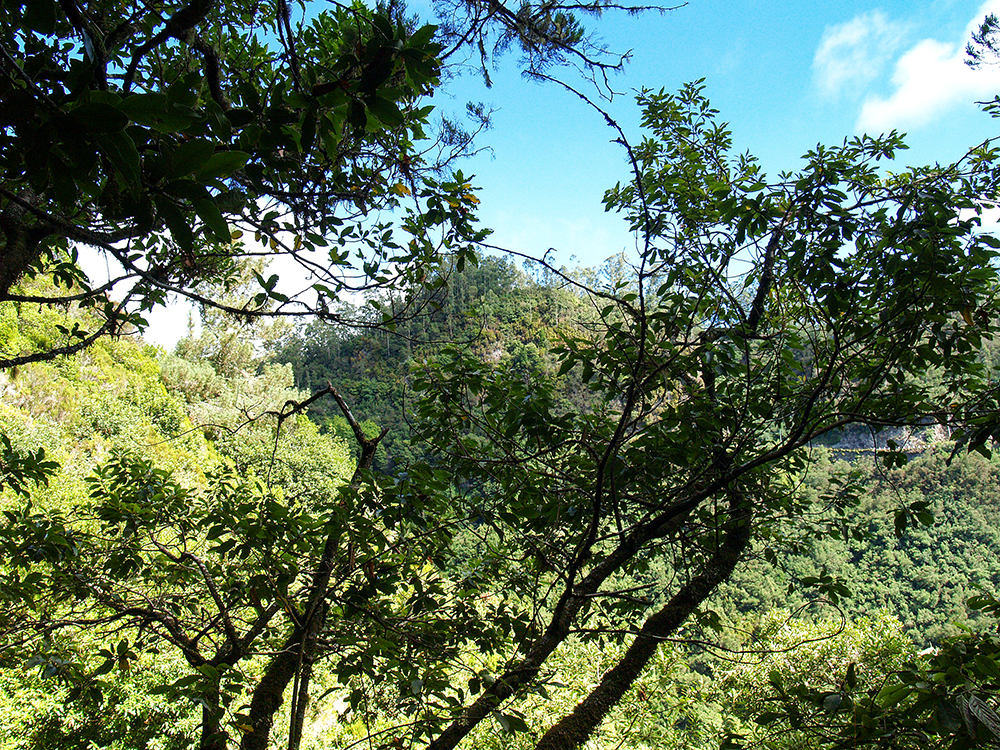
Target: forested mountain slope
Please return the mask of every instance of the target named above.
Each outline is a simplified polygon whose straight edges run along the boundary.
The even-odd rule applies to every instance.
[[[123,612],[78,609],[73,601],[91,587],[143,579],[151,598],[159,584],[184,607],[197,611],[204,593],[196,583],[166,580],[146,545],[157,536],[167,544],[194,519],[210,476],[230,473],[249,488],[259,482],[293,508],[335,495],[354,470],[348,447],[336,437],[324,435],[304,417],[286,420],[278,440],[274,417],[264,413],[298,397],[289,367],[251,360],[243,368],[221,374],[209,361],[170,355],[128,333],[116,338],[107,337],[74,356],[21,366],[0,376],[0,430],[10,441],[3,458],[28,453],[59,466],[44,484],[15,493],[8,474],[0,474],[0,508],[6,516],[0,535],[3,553],[0,670],[0,746],[7,748],[103,747],[124,749],[142,747],[187,748],[196,742],[201,717],[197,702],[163,688],[176,682],[190,667],[178,652]],[[30,347],[47,330],[86,319],[90,312],[68,308],[60,314],[23,304],[0,307],[0,350],[7,354]],[[45,570],[65,563],[68,576],[92,554],[93,576],[80,587]],[[103,480],[123,470],[135,496],[104,496]],[[170,509],[170,496],[180,486],[182,506]],[[162,522],[178,530],[164,533]],[[112,545],[100,550],[105,535]]]
[[[417,398],[411,388],[410,368],[425,358],[433,357],[444,344],[458,342],[484,361],[511,369],[527,378],[537,371],[553,373],[559,368],[549,348],[559,342],[561,333],[592,322],[597,315],[591,304],[563,280],[550,274],[533,276],[517,268],[510,259],[486,256],[477,265],[443,271],[442,285],[412,305],[413,312],[397,324],[394,331],[353,331],[315,321],[272,343],[275,360],[292,365],[296,386],[306,390],[321,389],[328,381],[349,397],[359,418],[390,430],[383,444],[385,448],[382,469],[406,463],[418,455],[409,442],[411,416]],[[311,406],[310,417],[319,424],[347,438],[349,430],[333,403],[323,401]],[[587,404],[596,398],[582,385],[577,371],[560,380],[560,397]],[[577,269],[577,273],[594,277],[596,272]],[[391,310],[394,301],[390,298],[382,303]]]
[[[395,333],[326,336],[317,327],[290,332],[276,344],[281,365],[257,354],[250,340],[231,336],[240,323],[209,317],[202,335],[182,341],[175,354],[164,353],[130,336],[104,340],[76,356],[20,367],[3,381],[2,428],[22,451],[42,448],[64,468],[35,492],[27,512],[9,492],[4,507],[11,513],[37,512],[51,519],[91,515],[88,475],[126,455],[165,469],[193,489],[204,485],[206,475],[227,464],[241,476],[263,479],[289,506],[323,504],[348,479],[352,463],[348,422],[319,400],[309,410],[320,429],[301,417],[275,442],[274,419],[260,416],[309,394],[293,387],[331,382],[356,402],[355,413],[371,434],[390,426],[390,449],[378,457],[383,471],[424,453],[420,443],[411,444],[406,414],[413,365],[435,355],[438,341],[451,337],[496,369],[520,374],[528,385],[541,374],[556,376],[555,363],[544,354],[561,337],[587,325],[593,309],[554,279],[534,279],[501,260],[487,258],[480,266],[450,276],[449,286]],[[633,747],[713,747],[729,732],[750,732],[762,666],[754,653],[796,647],[797,661],[773,657],[768,668],[786,670],[790,679],[816,680],[817,672],[801,667],[812,658],[816,669],[843,670],[852,662],[872,680],[955,631],[955,623],[977,624],[964,601],[978,589],[994,591],[1000,579],[998,465],[977,455],[950,457],[949,446],[941,444],[890,472],[870,456],[848,466],[819,446],[807,471],[795,481],[804,505],[822,516],[823,504],[844,486],[858,499],[846,509],[844,531],[808,541],[774,538],[783,548],[757,548],[703,608],[703,615],[679,635],[694,645],[667,647],[595,738],[595,747],[616,747],[624,735]],[[157,736],[163,747],[188,747],[199,720],[183,693],[161,691],[185,665],[173,653],[153,655],[141,632],[124,629],[115,643],[54,630],[52,638],[4,651],[5,711],[4,748],[34,748],[88,741],[127,749]],[[536,696],[513,705],[503,721],[526,730],[516,737],[530,745],[530,727],[544,726],[550,714],[571,704],[602,657],[616,658],[614,641],[582,632],[554,663],[549,679],[572,688],[553,704]],[[459,523],[444,563],[457,578],[472,573],[485,539],[479,519]],[[4,320],[8,347],[16,348],[54,323],[26,306]],[[625,589],[637,587],[651,595],[684,570],[659,559],[640,575],[618,582]],[[576,371],[562,374],[554,401],[582,408],[601,408]],[[81,664],[94,671],[104,662],[129,666],[98,677],[100,698],[83,694],[62,708]],[[334,737],[355,736],[329,709],[318,708],[311,721],[326,729],[310,736],[321,748]],[[474,748],[513,747],[502,724],[475,733]],[[897,539],[895,521],[900,507],[912,510],[914,523]],[[871,519],[863,534],[847,533],[853,515]],[[138,712],[151,718],[139,729],[129,718]],[[4,614],[13,629],[19,613],[15,606]],[[915,522],[924,511],[934,514],[931,526]],[[722,635],[711,627],[716,616],[728,625]],[[817,636],[830,640],[826,647],[804,645]],[[336,677],[321,673],[317,678],[336,687]]]
[[[853,481],[859,503],[849,513],[871,520],[860,539],[849,534],[847,517],[841,534],[812,543],[798,556],[781,555],[780,566],[767,562],[763,548],[718,593],[719,606],[730,612],[749,613],[805,605],[808,594],[788,584],[822,573],[843,580],[854,596],[842,604],[851,617],[874,617],[885,611],[898,618],[916,642],[926,646],[967,620],[966,598],[979,589],[993,591],[1000,583],[1000,466],[977,455],[951,455],[952,443],[934,443],[941,433],[913,431],[919,450],[904,467],[888,470],[875,450],[838,450],[839,446],[873,445],[873,434],[863,429],[818,446],[798,491],[814,503],[817,516],[822,515],[821,496],[832,491],[836,482]],[[516,268],[509,259],[485,257],[478,266],[449,274],[447,285],[428,298],[419,315],[401,324],[395,334],[350,333],[314,324],[290,333],[276,347],[276,358],[293,366],[297,386],[308,389],[330,382],[351,395],[372,430],[389,427],[384,468],[405,462],[422,453],[419,444],[411,445],[408,417],[418,396],[412,391],[410,369],[424,358],[433,357],[441,341],[457,341],[485,362],[522,373],[529,381],[533,373],[555,374],[558,362],[546,352],[564,336],[589,327],[597,314],[590,303],[562,278],[551,274],[533,276]],[[557,398],[589,409],[598,407],[597,396],[582,382],[578,368],[558,378]],[[325,429],[349,437],[348,425],[322,401],[309,414]],[[564,269],[566,274],[585,280],[612,276],[619,267],[613,259],[603,269]],[[914,513],[906,534],[896,538],[896,516],[901,507]],[[990,341],[981,354],[988,367],[994,368],[998,347]],[[928,526],[918,521],[917,510],[924,512]],[[883,448],[887,439],[879,434],[875,439]]]
[[[611,747],[623,733],[633,738],[628,747],[714,747],[727,732],[755,727],[753,711],[767,711],[767,702],[753,703],[770,669],[784,670],[791,681],[837,681],[853,662],[865,680],[877,682],[915,656],[918,649],[937,647],[964,627],[991,627],[992,619],[965,605],[971,595],[994,592],[1000,582],[1000,465],[977,454],[952,453],[952,443],[935,443],[930,431],[920,439],[924,449],[899,468],[888,469],[874,450],[848,452],[854,463],[835,459],[841,453],[817,444],[807,470],[793,479],[805,513],[823,519],[834,494],[853,496],[843,507],[843,523],[820,537],[780,536],[757,548],[704,606],[703,617],[686,628],[681,636],[701,645],[664,650],[654,667],[601,732]],[[484,258],[479,267],[455,273],[419,317],[400,325],[397,335],[333,332],[315,325],[286,336],[276,356],[294,366],[298,386],[315,388],[328,380],[355,397],[374,426],[390,427],[391,447],[385,468],[424,454],[420,444],[408,445],[411,369],[435,355],[439,341],[458,339],[473,356],[501,370],[521,372],[528,383],[541,374],[555,377],[558,364],[543,353],[556,342],[590,325],[596,311],[558,277],[533,278],[500,259]],[[597,636],[583,636],[561,663],[558,679],[569,683],[612,644]],[[602,407],[575,369],[558,377],[555,401],[592,409]],[[620,581],[620,588],[654,593],[684,570],[663,560],[652,563],[645,574]],[[328,409],[311,411],[326,430],[345,431]],[[556,709],[541,700],[523,705],[525,719]],[[994,348],[990,343],[981,354],[991,368]],[[711,627],[717,617],[727,624],[722,635]],[[478,533],[455,543],[475,545]],[[458,554],[458,564],[466,564],[472,552]],[[858,518],[869,519],[863,528],[853,528]],[[607,271],[576,272],[593,278]],[[509,738],[487,746],[511,746]],[[776,657],[754,655],[777,649]],[[815,637],[828,645],[809,645]]]

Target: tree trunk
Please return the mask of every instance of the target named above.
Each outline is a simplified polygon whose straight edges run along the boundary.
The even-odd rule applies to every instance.
[[[500,705],[536,677],[544,662],[567,637],[574,622],[590,601],[589,596],[597,592],[605,581],[640,550],[645,543],[651,539],[671,535],[679,528],[700,499],[694,499],[685,503],[679,503],[671,514],[665,514],[661,522],[638,530],[619,545],[615,551],[600,563],[572,589],[565,591],[545,632],[532,646],[523,659],[505,672],[481,695],[450,723],[446,729],[429,744],[427,750],[453,750],[470,731]]]
[[[284,691],[302,665],[312,663],[320,636],[324,628],[329,608],[326,599],[329,592],[329,583],[336,561],[339,535],[333,534],[326,538],[323,551],[309,587],[307,602],[285,642],[284,648],[274,656],[253,693],[249,711],[250,731],[244,734],[240,746],[241,750],[268,750],[269,739],[275,716],[282,704]],[[377,447],[388,432],[387,427],[376,437],[368,440],[340,394],[329,383],[326,389],[318,392],[285,415],[289,416],[327,393],[334,397],[348,421],[361,447],[361,455],[350,485],[357,489],[364,471],[370,470]],[[302,729],[294,727],[297,718],[293,715],[289,734],[293,736]]]
[[[294,675],[299,663],[299,653],[301,645],[298,628],[286,642],[286,648],[273,658],[262,678],[254,690],[249,712],[251,730],[244,734],[240,746],[241,750],[267,750],[275,715],[283,703],[283,692]]]
[[[309,697],[309,685],[312,671],[313,657],[309,655],[304,655],[303,662],[300,667],[298,677],[293,688],[291,712],[289,727],[288,750],[299,750],[301,743],[305,717],[305,713]]]
[[[212,689],[206,692],[202,697],[202,727],[199,750],[227,750],[229,736],[223,729],[221,724],[222,714],[218,684]]]
[[[584,743],[631,686],[654,655],[660,643],[672,634],[715,588],[728,579],[750,541],[752,524],[748,506],[744,504],[732,510],[734,517],[731,528],[702,572],[682,587],[661,610],[649,617],[619,663],[606,673],[596,688],[568,714],[549,729],[536,746],[536,750],[574,750]]]
[[[39,237],[35,237],[23,220],[25,210],[13,203],[9,203],[0,214],[0,228],[3,234],[3,244],[0,248],[0,300],[6,299],[11,287],[16,283],[30,265],[37,259],[39,252]]]
[[[286,639],[283,650],[273,657],[263,676],[253,692],[248,716],[251,729],[243,736],[240,746],[241,750],[267,750],[275,715],[282,705],[284,692],[303,662],[311,659],[320,635],[325,625],[328,608],[323,601],[326,595],[329,571],[324,568],[332,568],[335,545],[335,541],[332,537],[327,540],[319,574],[321,580],[315,586],[310,597],[310,606],[302,617],[302,625],[296,625]]]

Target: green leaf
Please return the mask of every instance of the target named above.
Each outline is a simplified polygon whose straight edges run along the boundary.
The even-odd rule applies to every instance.
[[[883,687],[876,696],[876,700],[881,707],[886,709],[894,707],[904,700],[912,693],[913,689],[911,685],[896,684]]]
[[[574,359],[570,357],[564,360],[557,373],[555,377],[562,377],[569,373],[573,368],[576,363]]]
[[[839,711],[843,702],[843,696],[839,693],[829,693],[824,698],[822,704],[823,711],[829,714],[833,714]]]
[[[439,26],[427,24],[421,27],[411,35],[408,41],[409,45],[413,47],[423,46],[430,42]]]
[[[128,116],[134,123],[165,133],[182,132],[192,125],[196,120],[194,116],[174,110],[169,104],[167,96],[161,93],[146,93],[132,95],[125,98],[117,107]]]
[[[372,25],[380,34],[385,42],[394,38],[394,32],[392,24],[390,20],[382,11],[374,14],[371,21]]]
[[[764,725],[772,723],[782,718],[785,715],[775,712],[763,712],[755,717],[754,722],[760,725]]]
[[[975,695],[970,695],[967,700],[968,709],[979,721],[983,725],[992,733],[994,737],[1000,739],[1000,717],[991,706]]]
[[[22,23],[28,28],[44,36],[50,36],[54,34],[56,25],[56,9],[57,3],[53,0],[28,0]]]
[[[363,103],[357,100],[352,100],[350,106],[349,123],[357,129],[363,129],[367,123],[367,116],[365,107]]]
[[[395,103],[381,97],[373,97],[367,102],[368,110],[380,121],[385,125],[389,127],[396,127],[403,124],[404,120],[403,114]]]
[[[194,108],[198,103],[201,87],[201,72],[191,71],[173,81],[167,91],[168,104],[177,109]]]
[[[315,140],[317,121],[315,110],[311,109],[305,113],[300,130],[300,148],[302,153],[308,153],[311,149]]]
[[[171,160],[172,167],[168,177],[172,179],[188,175],[204,167],[214,154],[215,144],[207,139],[195,139],[183,143],[175,150]]]
[[[70,110],[69,115],[87,130],[95,132],[110,133],[123,130],[128,124],[129,118],[119,108],[106,103],[98,102],[86,102]]]
[[[245,166],[251,155],[241,151],[222,151],[214,153],[203,167],[196,171],[195,176],[200,180],[207,180],[228,177]]]
[[[211,195],[205,185],[200,182],[190,179],[179,179],[170,182],[163,186],[164,192],[180,199],[193,202],[197,200],[210,199]]]
[[[194,235],[187,218],[175,205],[166,198],[161,196],[155,196],[154,201],[158,213],[170,231],[175,241],[183,250],[189,252],[193,249]]]
[[[121,177],[125,187],[135,194],[139,193],[140,183],[140,161],[138,152],[134,143],[127,133],[123,131],[99,133],[97,139],[101,152],[112,162]]]
[[[780,692],[783,692],[784,688],[784,681],[781,672],[777,669],[771,669],[769,672],[768,678],[771,685]]]
[[[900,509],[895,513],[894,524],[894,533],[897,538],[901,538],[905,532],[909,523],[908,512],[904,509]]]
[[[228,225],[214,200],[210,199],[200,199],[193,202],[194,207],[197,214],[205,224],[220,241],[225,242],[231,241],[231,237]]]
[[[507,723],[505,727],[509,732],[529,732],[529,727],[522,717],[514,713],[508,713],[500,716],[506,719]]]
[[[1000,680],[1000,669],[995,659],[980,654],[974,657],[975,664],[980,673],[989,677],[995,680]]]

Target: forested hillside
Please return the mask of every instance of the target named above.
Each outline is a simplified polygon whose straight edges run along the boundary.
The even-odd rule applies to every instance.
[[[4,571],[4,610],[0,618],[5,636],[0,742],[10,748],[90,747],[190,747],[201,717],[195,702],[163,686],[177,683],[186,668],[182,656],[145,630],[142,617],[113,624],[126,613],[98,615],[94,610],[76,610],[73,602],[87,590],[100,591],[117,579],[151,581],[163,575],[150,542],[171,537],[176,524],[195,523],[210,476],[229,475],[235,489],[259,493],[264,487],[290,509],[335,495],[354,469],[348,446],[335,437],[325,436],[305,418],[284,421],[280,437],[275,431],[275,418],[264,413],[302,395],[294,389],[291,368],[251,359],[226,372],[200,356],[190,360],[146,345],[134,334],[106,339],[74,357],[17,368],[4,376],[0,420],[6,440],[5,458],[23,451],[59,468],[31,492],[28,505],[19,500],[30,488],[9,484],[2,502],[7,524],[0,537],[8,567]],[[41,313],[27,305],[10,305],[3,308],[4,355],[19,351],[56,325],[87,324],[87,312]],[[201,597],[182,580],[163,579],[164,594],[197,613]],[[64,569],[65,577],[42,583],[37,566],[74,558],[79,567]],[[105,482],[121,476],[131,492],[105,494]],[[41,620],[30,632],[20,624],[29,612]],[[17,535],[18,526],[33,528],[28,537]],[[87,580],[72,580],[86,570]],[[111,626],[90,632],[100,622]]]
[[[875,449],[838,451],[837,444],[886,444],[866,430],[824,441],[813,448],[813,460],[798,491],[815,506],[810,512],[821,517],[822,496],[831,491],[831,482],[854,482],[858,503],[849,514],[870,520],[852,536],[845,518],[842,533],[809,543],[798,557],[786,557],[776,566],[758,549],[754,559],[719,590],[717,606],[735,614],[801,607],[809,600],[797,586],[790,593],[788,583],[824,572],[843,581],[853,594],[844,607],[855,617],[874,617],[884,612],[898,618],[916,644],[927,647],[968,619],[966,601],[976,590],[993,591],[1000,580],[1000,474],[997,465],[975,454],[954,456],[952,442],[938,442],[933,430],[914,431],[919,449],[902,468],[886,469]],[[591,304],[560,277],[531,276],[503,258],[485,257],[477,267],[448,274],[448,284],[424,302],[423,315],[403,323],[393,333],[351,335],[316,323],[290,333],[277,344],[275,358],[292,366],[297,387],[310,390],[330,381],[357,404],[357,412],[370,421],[372,432],[387,426],[385,469],[395,467],[426,453],[427,447],[411,441],[410,421],[419,395],[412,390],[412,370],[438,350],[443,342],[457,341],[485,363],[523,375],[528,383],[536,373],[555,374],[559,363],[548,351],[563,338],[589,326],[598,315]],[[559,377],[554,402],[596,409],[599,396],[585,386],[576,370]],[[349,428],[332,403],[319,402],[309,414],[326,431],[349,439]],[[926,509],[925,524],[916,519],[901,538],[896,536],[896,510],[901,507]],[[591,279],[611,274],[617,265],[611,261],[605,269],[574,269],[565,273]],[[992,343],[980,353],[986,364],[996,355]]]
[[[267,338],[276,355],[255,354],[251,340],[232,336],[243,324],[217,316],[208,318],[200,336],[183,340],[172,355],[144,345],[134,334],[107,340],[72,358],[21,367],[4,381],[3,430],[21,452],[41,449],[64,468],[32,493],[28,510],[9,494],[5,510],[45,520],[48,529],[34,554],[7,536],[7,554],[54,556],[60,544],[83,548],[88,523],[122,523],[122,515],[111,515],[98,483],[103,471],[164,471],[197,494],[210,488],[206,477],[220,470],[260,482],[288,507],[320,505],[350,478],[351,426],[322,400],[275,434],[276,414],[289,400],[302,401],[320,383],[331,382],[355,404],[354,412],[372,435],[390,427],[376,472],[400,471],[429,450],[411,435],[406,410],[415,400],[412,370],[436,352],[440,340],[457,341],[489,366],[517,373],[528,384],[541,373],[556,374],[556,361],[542,354],[593,316],[584,299],[556,280],[532,278],[501,259],[487,258],[477,267],[451,273],[448,285],[396,333],[323,336],[313,325]],[[870,452],[853,464],[831,460],[829,450],[820,446],[797,484],[806,511],[819,517],[838,483],[849,483],[858,504],[848,504],[842,531],[816,539],[782,538],[783,551],[761,545],[704,606],[701,618],[685,630],[679,643],[664,649],[593,741],[599,747],[715,747],[731,734],[754,734],[757,693],[776,667],[791,682],[835,678],[851,665],[868,680],[878,680],[965,625],[976,628],[979,615],[965,604],[979,590],[992,592],[1000,579],[998,465],[975,455],[950,458],[951,443],[933,445],[900,468],[888,470]],[[188,747],[197,733],[198,712],[176,676],[186,669],[182,657],[139,629],[114,630],[113,641],[87,636],[87,616],[72,624],[72,607],[62,608],[50,625],[5,652],[4,748],[100,745],[110,747]],[[545,680],[565,687],[555,704],[540,684],[537,696],[514,705],[492,729],[476,733],[472,747],[530,747],[532,729],[575,699],[590,678],[614,662],[617,646],[599,632],[577,635]],[[311,711],[306,746],[331,747],[365,730],[349,719],[336,674],[321,670],[315,678],[342,697]],[[475,574],[490,538],[479,517],[458,523],[441,571],[452,580]],[[617,584],[652,598],[683,570],[666,559]],[[44,315],[22,307],[4,319],[11,350],[52,327]],[[31,577],[9,579],[5,628],[16,633],[20,607],[40,605]],[[600,408],[576,372],[561,377],[553,403]],[[934,522],[914,525],[898,538],[894,526],[899,506],[925,505]],[[853,516],[870,520],[851,534]],[[512,737],[505,732],[510,724],[525,731]],[[113,514],[137,512],[119,504]],[[63,325],[85,313],[64,315]]]
[[[412,389],[411,369],[428,358],[433,358],[445,344],[458,343],[481,360],[517,373],[529,380],[535,372],[555,373],[559,364],[550,349],[560,341],[560,333],[597,319],[593,305],[569,285],[550,275],[534,277],[516,267],[510,259],[487,256],[461,272],[449,267],[441,271],[441,285],[423,293],[414,307],[416,313],[399,322],[392,331],[354,332],[315,321],[272,343],[275,360],[292,365],[297,387],[312,391],[330,382],[349,398],[362,418],[390,430],[383,443],[386,457],[376,465],[385,470],[412,461],[421,449],[410,444],[410,426],[417,396]],[[319,402],[310,408],[311,419],[331,431],[349,438],[349,429],[333,402]],[[583,386],[576,371],[560,380],[559,396],[586,406],[597,398]],[[400,302],[389,299],[386,308]]]

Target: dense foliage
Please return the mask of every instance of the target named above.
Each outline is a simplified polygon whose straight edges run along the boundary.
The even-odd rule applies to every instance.
[[[234,260],[246,256],[286,256],[314,276],[308,293],[258,275],[256,295],[229,308],[250,315],[319,314],[344,293],[415,280],[447,254],[468,230],[465,218],[475,203],[465,180],[432,178],[467,147],[469,138],[451,124],[437,141],[428,138],[431,108],[422,101],[439,84],[441,45],[432,40],[435,27],[405,21],[397,8],[369,9],[362,4],[332,7],[291,22],[289,4],[281,0],[266,4],[203,0],[185,3],[52,2],[4,2],[0,25],[0,80],[5,106],[0,125],[0,231],[0,298],[49,303],[79,301],[102,312],[89,328],[72,328],[55,337],[47,349],[17,351],[3,360],[4,367],[77,350],[125,324],[143,325],[142,313],[174,291],[206,304],[227,306],[201,288],[202,282],[230,275]],[[78,249],[98,250],[114,260],[118,272],[107,285],[96,286],[81,272]],[[23,275],[51,278],[59,287],[42,296],[20,294],[11,287]],[[398,209],[407,196],[412,198],[399,223],[407,239],[393,242],[391,223],[380,211]]]
[[[610,10],[636,11],[644,7],[614,2],[490,4],[461,1],[434,5],[437,25],[406,16],[401,3],[329,5],[321,9],[282,0],[164,0],[150,3],[113,0],[7,0],[0,7],[0,94],[5,104],[0,120],[0,299],[32,299],[45,305],[77,300],[101,312],[90,328],[71,328],[42,349],[19,351],[1,361],[3,367],[78,350],[126,323],[143,326],[142,314],[171,292],[248,315],[285,316],[305,313],[350,323],[331,310],[344,297],[362,290],[414,285],[453,252],[463,257],[462,241],[472,234],[467,220],[477,203],[466,181],[448,174],[455,160],[473,148],[472,137],[489,119],[481,107],[470,106],[472,133],[452,119],[432,119],[428,98],[440,84],[445,64],[461,64],[474,47],[485,75],[493,64],[486,51],[520,50],[529,73],[567,64],[597,74],[620,68],[623,60],[593,40],[580,18]],[[231,307],[201,286],[233,272],[233,261],[247,256],[281,257],[312,277],[298,288],[277,276],[258,276],[255,294]],[[81,271],[78,251],[105,253],[117,270],[107,285],[95,284]],[[28,298],[11,287],[24,275],[49,277],[59,288]]]
[[[487,256],[460,272],[453,268],[441,270],[444,285],[423,292],[419,300],[420,316],[399,323],[393,332],[355,332],[317,322],[293,331],[272,343],[276,358],[293,366],[297,386],[310,391],[330,382],[349,398],[359,413],[389,432],[384,442],[385,456],[375,464],[380,471],[410,462],[426,450],[410,442],[413,407],[417,398],[409,371],[414,362],[439,350],[445,342],[462,342],[474,355],[494,364],[509,367],[529,380],[535,371],[555,372],[559,367],[551,348],[568,322],[577,327],[597,317],[582,295],[553,280],[535,279],[517,268],[509,259]],[[310,408],[311,419],[345,436],[346,424],[333,404],[319,402]],[[598,399],[580,383],[579,373],[561,377],[559,391],[563,397],[593,406]]]
[[[828,609],[794,624],[771,608],[809,591],[838,607],[851,581],[897,558],[907,568],[997,581],[975,556],[998,540],[972,516],[993,521],[992,464],[951,462],[932,452],[909,467],[896,431],[878,452],[891,473],[867,478],[868,497],[839,468],[810,474],[816,444],[858,431],[943,430],[961,448],[987,449],[999,414],[992,358],[981,355],[997,321],[997,239],[980,231],[980,215],[995,202],[1000,169],[990,143],[955,162],[885,176],[883,165],[905,145],[895,133],[811,151],[798,172],[769,178],[749,155],[738,155],[699,84],[638,95],[645,137],[634,145],[612,121],[632,172],[604,198],[636,236],[636,252],[595,273],[539,265],[530,280],[503,261],[482,259],[474,187],[463,175],[440,172],[470,141],[448,124],[433,141],[426,98],[440,83],[444,61],[471,42],[482,55],[518,44],[533,75],[562,60],[604,70],[576,17],[618,4],[441,3],[442,29],[406,19],[398,7],[338,6],[291,23],[287,2],[4,2],[0,21],[0,94],[18,105],[0,114],[0,316],[4,398],[0,435],[3,667],[25,664],[62,687],[77,713],[64,717],[27,682],[23,693],[45,709],[26,741],[261,749],[305,744],[312,710],[333,704],[311,742],[372,747],[502,745],[495,726],[540,750],[570,750],[601,738],[602,726],[638,747],[728,742],[905,745],[939,736],[959,746],[998,737],[995,639],[960,636],[914,664],[898,622],[941,628],[920,618],[932,606],[957,614],[963,592],[941,577],[922,576],[902,598],[858,586],[866,618],[808,657],[838,675],[836,684],[766,651],[829,634]],[[122,339],[171,290],[203,303],[206,329],[168,357]],[[79,245],[116,258],[130,287],[94,287],[78,266]],[[312,272],[309,289],[292,291],[255,256],[288,256]],[[308,313],[319,322],[289,337],[250,326],[253,320]],[[895,540],[935,514],[951,533],[949,550],[921,532]],[[694,646],[733,654],[741,664],[725,670]],[[151,717],[148,735],[120,718],[138,710]],[[1000,606],[985,591],[975,603],[992,617]],[[793,573],[783,601],[773,593],[782,571]],[[104,720],[79,721],[95,705],[110,707]],[[725,586],[732,580],[758,599],[756,607]],[[261,358],[270,346],[284,364]],[[344,301],[365,290],[364,306]]]
[[[792,716],[815,710],[808,731],[832,732],[835,724],[821,703],[847,689],[844,678],[853,663],[852,700],[881,691],[888,674],[907,675],[904,667],[924,645],[943,645],[934,635],[965,616],[960,604],[973,590],[958,583],[967,569],[985,586],[996,585],[1000,544],[988,535],[996,512],[994,466],[975,455],[946,464],[947,454],[933,448],[888,474],[868,456],[855,464],[870,532],[864,539],[826,537],[797,557],[782,555],[780,568],[767,563],[762,550],[706,603],[726,624],[721,633],[694,621],[677,636],[712,645],[707,652],[690,646],[663,646],[593,739],[593,747],[715,747],[728,736],[738,735],[777,747],[802,747],[801,730],[789,730],[777,701],[788,700]],[[140,349],[129,341],[106,341],[57,369],[46,363],[22,368],[8,385],[4,428],[24,450],[43,446],[80,474],[118,449],[136,450],[188,477],[191,484],[218,453],[257,477],[271,470],[271,487],[291,503],[318,503],[333,490],[319,490],[331,465],[350,466],[344,442],[321,438],[300,419],[293,433],[278,443],[277,464],[264,459],[274,431],[255,422],[230,435],[248,412],[303,396],[290,389],[290,372],[253,359],[227,377],[200,358],[207,345],[225,333],[224,325],[178,347],[195,354],[195,360]],[[105,638],[69,631],[5,652],[6,723],[0,732],[5,747],[28,748],[95,742],[114,747],[188,747],[197,735],[196,681],[178,687],[178,675],[188,668],[180,655],[154,646],[151,632],[137,638],[117,628]],[[473,733],[473,747],[530,747],[555,712],[568,710],[624,652],[617,634],[608,631],[597,640],[573,638],[549,663],[544,682]],[[304,731],[306,747],[350,742],[400,719],[384,684],[363,688],[368,701],[378,699],[380,707],[338,718],[348,703],[321,703],[310,710]],[[787,583],[814,575],[824,566],[853,590],[854,598],[839,601],[850,619],[844,631],[830,605],[789,613],[781,608],[808,601],[801,588],[789,597]],[[71,507],[71,517],[81,517],[89,504],[84,483],[65,474],[32,495],[37,510]],[[897,541],[893,515],[909,489],[930,487],[936,526],[913,529]],[[446,566],[453,576],[468,576],[483,557],[481,534],[474,525],[459,532]],[[820,460],[811,467],[800,492],[821,511],[821,497],[849,467]],[[108,413],[132,414],[110,424],[103,438],[89,426],[91,409],[51,408],[57,394],[74,394],[77,406],[97,398]],[[663,560],[622,586],[662,587],[677,572]],[[954,592],[953,610],[912,597],[911,592],[937,587],[938,574]],[[321,665],[313,679],[347,699],[335,673]],[[198,429],[183,440],[162,441],[159,423],[180,434],[194,426]],[[518,350],[510,332],[494,337],[490,346]],[[489,657],[480,663],[480,674],[492,674],[499,664]],[[64,706],[67,694],[82,684],[90,687]],[[243,671],[250,677],[260,668],[251,658]],[[557,322],[544,312],[538,318],[541,327]],[[18,320],[25,335],[30,333],[30,316]],[[109,383],[119,384],[113,396],[103,392]],[[521,276],[526,293],[537,283]],[[231,359],[218,362],[220,368],[233,368]],[[916,727],[928,726],[917,712]],[[934,669],[925,658],[918,669]],[[234,708],[228,721],[241,722]]]

